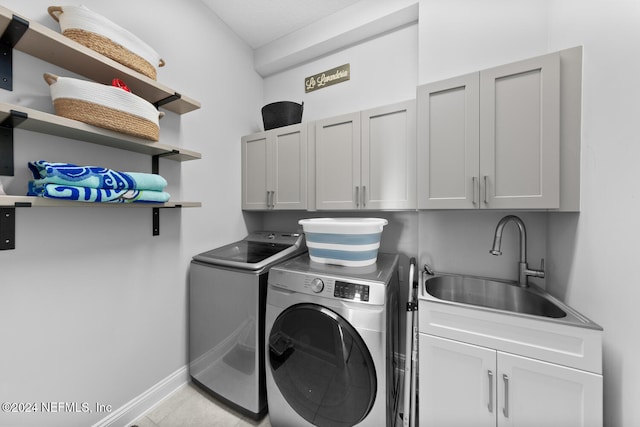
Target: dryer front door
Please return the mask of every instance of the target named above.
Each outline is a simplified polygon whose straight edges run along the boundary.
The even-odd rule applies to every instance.
[[[371,410],[377,393],[377,384],[374,363],[366,344],[356,330],[342,317],[328,308],[319,305],[304,303],[289,307],[277,317],[269,334],[269,366],[275,382],[280,392],[292,409],[309,422],[317,426],[352,426],[363,420]]]

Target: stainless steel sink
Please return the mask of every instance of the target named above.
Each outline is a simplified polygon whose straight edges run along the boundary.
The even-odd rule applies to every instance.
[[[524,288],[515,283],[466,276],[444,275],[430,278],[425,281],[426,292],[436,298],[443,300],[517,313],[557,319],[566,317],[567,313],[537,289],[530,287]]]
[[[418,311],[418,328],[420,333],[441,337],[515,354],[536,358],[597,373],[601,372],[602,327],[584,316],[534,283],[522,288],[517,281],[447,273],[437,273],[426,266],[419,276]]]
[[[557,323],[602,330],[600,326],[551,295],[541,288],[531,283],[526,287],[519,286],[517,282],[488,278],[464,275],[426,272],[421,272],[421,299],[475,309],[488,310],[508,315],[523,316]]]

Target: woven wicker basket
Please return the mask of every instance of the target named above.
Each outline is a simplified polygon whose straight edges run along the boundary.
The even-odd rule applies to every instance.
[[[59,23],[63,35],[105,56],[155,80],[157,79],[157,67],[163,67],[165,63],[156,51],[133,34],[102,16],[83,6],[49,6],[48,11],[50,16]]]
[[[50,87],[54,107],[57,115],[99,127],[153,141],[159,141],[159,118],[163,115],[152,104],[141,98],[120,88],[72,78],[60,77],[45,72],[44,78]]]

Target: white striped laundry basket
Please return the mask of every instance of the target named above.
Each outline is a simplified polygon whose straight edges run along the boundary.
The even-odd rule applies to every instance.
[[[386,219],[374,218],[314,218],[300,220],[299,223],[303,228],[310,259],[315,262],[326,264],[332,264],[353,267],[359,267],[371,265],[376,262],[383,227],[389,223]]]

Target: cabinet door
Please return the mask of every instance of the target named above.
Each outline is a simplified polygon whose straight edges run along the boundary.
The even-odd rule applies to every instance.
[[[263,132],[254,135],[246,136],[241,139],[242,173],[242,209],[248,210],[263,209],[267,209],[267,163],[268,149],[267,132]]]
[[[482,207],[491,208],[559,208],[559,130],[560,71],[559,54],[555,53],[494,68],[480,72],[480,170],[482,187]]]
[[[479,130],[479,73],[471,74],[420,86],[417,93],[418,105],[418,209],[469,209],[478,208]]]
[[[316,122],[315,155],[316,190],[316,209],[323,210],[358,209],[360,205],[360,113],[354,113]]]
[[[272,209],[306,209],[307,205],[307,129],[306,125],[300,124],[270,131],[270,135],[272,155],[272,161],[269,165],[269,179],[268,190],[273,192],[271,197]]]
[[[495,391],[496,359],[496,351],[481,347],[424,334],[419,334],[419,410],[420,426],[427,427],[467,426],[482,427],[496,427],[496,395]]]
[[[361,158],[362,173],[361,178],[361,207],[365,209],[416,209],[416,143],[415,100],[387,106],[361,112],[362,127]]]
[[[498,426],[537,427],[555,426],[572,427],[591,427],[602,426],[603,411],[602,376],[562,366],[510,354],[498,352],[498,397],[499,401]]]

